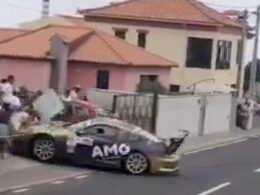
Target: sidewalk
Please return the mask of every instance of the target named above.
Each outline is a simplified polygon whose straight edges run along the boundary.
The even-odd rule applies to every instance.
[[[184,144],[177,153],[182,153],[191,152],[196,150],[200,150],[204,148],[212,147],[220,145],[227,143],[236,141],[251,137],[260,136],[260,128],[258,128],[251,130],[247,131],[241,130],[236,130],[228,132],[216,133],[199,137],[199,136],[188,137]]]

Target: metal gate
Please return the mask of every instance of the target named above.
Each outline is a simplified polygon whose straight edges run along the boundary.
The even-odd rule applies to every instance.
[[[125,94],[123,95],[118,95],[114,96],[113,111],[113,112],[117,114],[120,120],[123,120],[128,122],[139,126],[151,132],[155,132],[156,111],[157,104],[157,99],[155,95],[149,94]]]

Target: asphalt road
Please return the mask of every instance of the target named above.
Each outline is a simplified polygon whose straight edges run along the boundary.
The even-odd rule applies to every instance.
[[[38,195],[56,195],[60,194],[65,195],[131,195],[135,194],[140,195],[148,194],[149,195],[206,195],[210,194],[219,195],[260,195],[260,157],[259,153],[260,143],[260,138],[252,138],[214,149],[203,151],[199,151],[185,155],[182,160],[182,169],[180,177],[170,176],[134,176],[111,172],[103,172],[99,170],[94,170],[89,173],[62,180],[53,181],[48,183],[21,188],[6,192],[2,194],[8,195],[15,194]]]

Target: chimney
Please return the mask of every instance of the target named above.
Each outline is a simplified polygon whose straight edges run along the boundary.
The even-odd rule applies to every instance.
[[[49,17],[50,5],[50,0],[42,0],[42,18],[44,18]]]

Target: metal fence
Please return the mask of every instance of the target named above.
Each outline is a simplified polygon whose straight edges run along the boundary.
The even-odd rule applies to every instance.
[[[120,119],[139,126],[149,131],[154,132],[155,130],[156,112],[155,107],[156,109],[156,96],[151,94],[127,94],[125,95],[118,95],[114,96],[113,111],[113,112],[117,114],[119,118]]]

